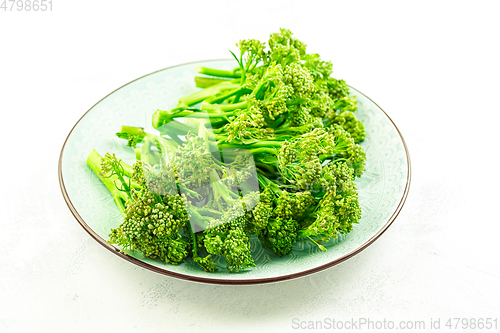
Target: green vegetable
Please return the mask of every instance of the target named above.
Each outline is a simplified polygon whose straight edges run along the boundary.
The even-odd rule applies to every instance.
[[[238,42],[239,54],[231,53],[239,66],[230,71],[197,66],[196,86],[201,90],[179,99],[178,107],[168,110],[157,110],[152,116],[152,124],[157,133],[147,133],[141,127],[123,126],[117,137],[127,141],[127,145],[134,148],[137,160],[131,167],[109,152],[103,158],[94,150],[86,162],[108,188],[125,220],[110,232],[110,242],[119,246],[124,253],[138,251],[148,257],[157,258],[171,264],[178,264],[191,257],[206,272],[215,272],[219,258],[224,259],[227,268],[231,273],[255,267],[250,247],[250,239],[255,236],[263,246],[279,256],[289,255],[297,242],[311,242],[324,251],[328,240],[350,232],[362,216],[355,179],[364,173],[366,156],[360,144],[366,135],[363,123],[355,117],[357,102],[345,81],[332,78],[332,63],[321,60],[320,55],[307,53],[305,44],[295,38],[289,30],[281,29],[279,33],[272,33],[266,44],[254,39]]]

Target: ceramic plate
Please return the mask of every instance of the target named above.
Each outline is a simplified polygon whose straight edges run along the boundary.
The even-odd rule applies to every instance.
[[[410,161],[406,145],[396,126],[380,107],[356,89],[351,90],[358,100],[359,108],[356,115],[364,124],[367,133],[365,141],[361,143],[367,155],[366,170],[361,178],[357,180],[360,201],[362,208],[362,218],[350,233],[324,244],[328,251],[324,252],[310,242],[300,242],[295,245],[292,254],[280,258],[262,247],[256,238],[251,239],[251,249],[257,266],[237,273],[228,273],[223,263],[218,263],[219,271],[215,273],[205,273],[191,259],[177,266],[146,258],[139,254],[124,255],[114,246],[107,243],[110,230],[121,224],[122,218],[107,189],[85,163],[90,150],[95,149],[102,155],[108,152],[113,152],[128,163],[133,163],[135,156],[124,140],[117,139],[115,135],[122,125],[140,126],[152,132],[151,115],[158,109],[169,109],[175,107],[179,97],[184,96],[197,90],[194,83],[195,69],[198,65],[229,70],[237,66],[230,60],[216,60],[184,64],[160,70],[137,79],[117,89],[102,99],[83,115],[70,132],[62,148],[59,163],[59,181],[66,202],[77,220],[92,237],[110,251],[132,263],[159,273],[174,277],[193,281],[222,284],[252,284],[282,281],[314,273],[335,265],[357,254],[376,240],[393,222],[404,204],[410,185]]]

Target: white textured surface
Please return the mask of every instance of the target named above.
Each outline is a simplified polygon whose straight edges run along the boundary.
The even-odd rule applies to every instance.
[[[192,2],[176,6],[162,2],[90,1],[75,3],[53,0],[55,10],[50,13],[0,12],[0,117],[4,132],[0,221],[2,252],[0,259],[0,332],[186,332],[249,331],[255,329],[280,332],[293,331],[293,321],[362,318],[426,322],[426,331],[430,331],[430,319],[441,318],[441,330],[447,317],[500,318],[500,264],[497,160],[500,77],[497,3],[419,2],[411,5],[400,2],[264,2],[241,6],[225,2]],[[124,83],[158,69],[187,61],[228,57],[227,49],[241,38],[263,38],[280,27],[288,27],[313,50],[334,63],[335,74],[369,96],[389,114],[403,134],[411,154],[413,174],[409,199],[396,221],[382,237],[357,256],[337,266],[311,276],[277,284],[235,287],[198,284],[169,278],[138,268],[105,250],[80,227],[65,204],[57,180],[57,160],[66,135],[82,114],[101,98]]]

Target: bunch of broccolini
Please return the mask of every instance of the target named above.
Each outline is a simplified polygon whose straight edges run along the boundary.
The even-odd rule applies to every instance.
[[[140,127],[123,126],[117,135],[135,149],[137,160],[133,165],[128,165],[109,152],[101,157],[94,149],[86,162],[108,188],[125,220],[110,232],[110,242],[119,246],[123,252],[139,251],[145,256],[176,265],[190,256],[205,271],[212,272],[216,270],[215,256],[223,256],[231,273],[255,266],[250,249],[250,237],[256,236],[263,246],[280,256],[288,255],[297,241],[309,241],[326,251],[322,244],[342,233],[349,233],[362,215],[354,179],[362,175],[365,167],[365,154],[359,143],[365,139],[364,125],[353,116],[358,104],[344,81],[332,78],[332,63],[322,60],[318,54],[308,54],[304,43],[294,38],[289,30],[281,29],[279,33],[271,34],[267,44],[256,40],[243,40],[238,43],[239,55],[231,52],[239,66],[231,71],[197,66],[196,86],[203,89],[179,99],[178,107],[171,110],[158,110],[152,116],[152,124],[158,133],[147,133]]]

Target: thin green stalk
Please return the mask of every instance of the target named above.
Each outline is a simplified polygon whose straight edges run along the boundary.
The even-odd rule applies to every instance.
[[[224,90],[231,89],[236,89],[240,87],[240,83],[234,83],[230,81],[223,81],[223,82],[216,84],[179,99],[178,104],[179,107],[185,107],[192,106]]]
[[[202,74],[219,77],[232,78],[239,78],[241,77],[241,73],[235,71],[235,70],[231,71],[216,69],[206,67],[202,66],[197,66],[196,68],[195,66],[195,71],[201,74]]]
[[[319,247],[321,251],[325,252],[328,250],[325,247],[318,243],[313,239],[309,236],[307,238]]]
[[[238,109],[247,109],[248,107],[248,103],[247,101],[243,101],[238,103],[228,104],[211,104],[210,102],[204,101],[203,101],[201,106],[201,110],[207,111],[218,112],[225,112],[232,111]]]
[[[218,104],[229,98],[238,94],[242,94],[249,93],[252,91],[250,89],[243,87],[241,87],[239,88],[229,92],[226,94],[209,101],[212,104]],[[233,104],[236,103],[235,101]]]
[[[245,149],[260,148],[281,148],[282,142],[280,141],[258,141],[258,142],[250,144],[245,145],[245,144],[222,143],[218,144],[219,148],[241,148]]]
[[[195,80],[196,87],[201,88],[207,88],[214,85],[224,82],[231,81],[226,79],[207,77],[201,76],[197,76],[196,75]]]

